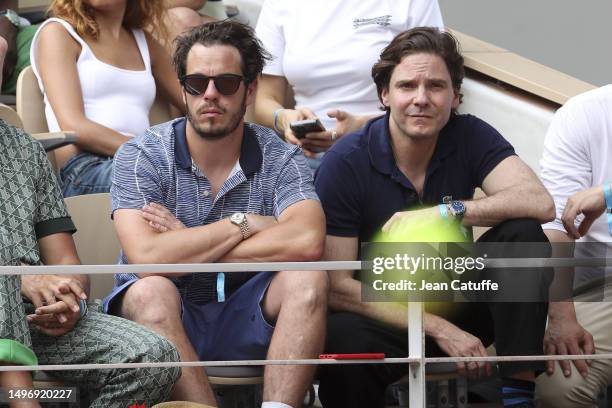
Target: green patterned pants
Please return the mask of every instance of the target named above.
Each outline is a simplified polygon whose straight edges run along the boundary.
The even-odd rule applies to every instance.
[[[20,293],[20,276],[0,276],[0,337],[15,340],[31,348],[36,354],[41,365],[52,364],[123,363],[133,363],[179,361],[178,353],[172,344],[162,337],[131,321],[101,313],[100,304],[90,303],[88,313],[80,320],[72,331],[60,337],[53,337],[45,335],[28,326],[26,319],[26,308],[31,309],[32,305],[23,303]],[[180,368],[167,368],[120,369],[110,370],[84,370],[54,371],[49,374],[73,384],[77,384],[81,390],[87,390],[92,396],[90,407],[118,407],[125,408],[134,403],[144,404],[148,407],[166,400],[180,374]]]

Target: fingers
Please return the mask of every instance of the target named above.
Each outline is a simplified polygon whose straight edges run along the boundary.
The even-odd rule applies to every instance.
[[[578,208],[570,198],[567,203],[562,215],[562,222],[568,234],[575,239],[579,239],[580,235],[575,225],[575,220],[578,214]]]
[[[35,310],[36,315],[55,314],[61,314],[68,313],[72,312],[71,308],[63,301],[62,301],[49,305],[40,307]]]
[[[68,293],[70,294],[58,294],[57,299],[65,303],[66,305],[71,311],[76,313],[80,311],[79,302],[78,298],[72,293]],[[56,303],[60,303],[62,302],[58,302]]]
[[[295,110],[298,112],[298,120],[309,119],[316,119],[317,117],[313,111],[308,108],[300,108]]]
[[[85,300],[87,296],[80,282],[76,279],[64,278],[64,280],[60,281],[55,288],[53,288],[54,297],[60,300],[67,300],[71,306],[78,301],[75,299],[81,299]]]
[[[588,366],[585,360],[574,360],[573,362],[575,367],[582,376],[586,377],[588,373]],[[574,355],[579,355],[583,354],[577,342],[574,342],[567,345],[569,354]]]
[[[293,132],[288,128],[287,129],[284,134],[285,140],[287,142],[291,144],[302,146],[302,143],[299,138],[297,138]]]
[[[596,219],[596,217],[588,216],[586,216],[580,224],[578,230],[580,237],[585,236],[588,231],[593,223]]]
[[[42,307],[43,305],[43,300],[41,296],[40,296],[38,292],[33,292],[31,295],[31,301],[36,308]]]
[[[566,360],[560,360],[559,363],[560,366],[564,376],[568,378],[571,374],[571,365],[570,361]],[[563,343],[561,343],[557,345],[557,354],[561,355],[565,355],[569,354],[566,345]]]
[[[550,342],[545,342],[544,351],[546,355],[556,355],[556,348],[554,344]],[[547,360],[546,363],[546,371],[548,375],[552,375],[554,373],[555,367],[555,361],[553,360]]]
[[[346,119],[348,115],[345,111],[338,109],[334,109],[327,112],[327,116],[331,118],[335,118],[336,120],[341,121]]]
[[[303,140],[303,144],[313,145],[318,146],[331,146],[335,140],[332,140],[332,131],[323,131],[321,132],[313,132],[307,133]]]
[[[54,292],[49,288],[42,288],[40,291],[41,296],[42,294],[43,304],[50,305],[56,303],[56,298]]]
[[[152,221],[149,221],[148,223],[150,227],[158,231],[159,232],[166,232],[169,230],[165,226],[158,224]]]
[[[584,352],[584,354],[590,355],[591,354],[595,354],[595,350],[594,341],[593,337],[591,333],[585,330],[582,339],[582,348]],[[591,364],[592,360],[586,360],[587,365]]]

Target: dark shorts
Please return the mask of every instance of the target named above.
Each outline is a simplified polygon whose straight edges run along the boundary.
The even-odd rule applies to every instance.
[[[201,305],[195,304],[182,300],[182,319],[185,330],[199,358],[204,361],[217,360],[240,360],[265,359],[274,328],[264,317],[261,305],[264,295],[275,273],[261,272],[246,282],[224,302],[215,301]],[[113,289],[111,293],[104,301],[104,311],[113,310],[113,301],[119,298],[132,283],[136,282],[137,278]]]

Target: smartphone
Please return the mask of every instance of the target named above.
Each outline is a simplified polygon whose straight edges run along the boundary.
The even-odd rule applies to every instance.
[[[320,354],[319,359],[385,359],[385,353],[350,353],[348,354]]]
[[[307,133],[325,131],[325,128],[322,124],[319,119],[307,119],[305,120],[295,121],[290,123],[290,128],[294,134],[297,138],[301,139],[305,137]]]

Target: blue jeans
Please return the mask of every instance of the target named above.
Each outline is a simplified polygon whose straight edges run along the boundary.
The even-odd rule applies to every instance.
[[[59,175],[63,196],[66,197],[88,194],[101,193],[110,191],[112,171],[112,157],[104,157],[89,153],[80,153],[69,159],[61,169]]]

